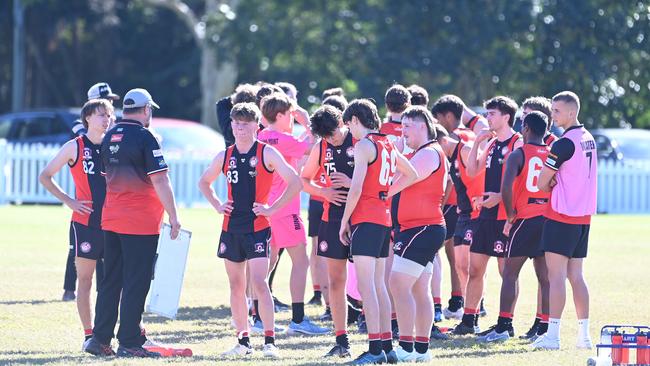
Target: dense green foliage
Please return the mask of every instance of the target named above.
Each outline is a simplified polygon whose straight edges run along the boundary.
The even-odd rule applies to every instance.
[[[520,100],[531,95],[551,95],[567,88],[576,91],[583,100],[582,120],[592,126],[618,126],[628,123],[636,127],[650,127],[650,70],[649,66],[650,1],[470,0],[449,1],[419,0],[404,2],[381,0],[351,1],[280,1],[240,0],[233,10],[225,7],[206,15],[204,0],[184,0],[205,23],[209,39],[216,43],[220,60],[232,60],[237,64],[239,82],[287,80],[298,85],[300,101],[306,106],[315,102],[325,88],[343,86],[349,96],[369,96],[381,101],[385,89],[394,82],[423,84],[434,98],[444,93],[456,93],[473,106],[499,92]],[[200,50],[186,25],[170,10],[140,1],[112,0],[22,0],[25,4],[27,47],[26,103],[28,107],[81,105],[86,89],[96,81],[107,80],[119,94],[135,86],[150,88],[163,107],[160,114],[197,120],[200,115]],[[0,1],[0,112],[7,112],[11,107],[12,1]]]

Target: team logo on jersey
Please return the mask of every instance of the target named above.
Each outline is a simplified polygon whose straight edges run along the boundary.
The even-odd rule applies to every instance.
[[[352,147],[348,147],[346,151],[346,155],[351,158],[354,156],[354,147],[350,146]]]
[[[165,163],[164,159],[161,158],[158,162],[159,166],[159,167],[163,167],[166,166],[166,161]]]
[[[229,160],[228,165],[229,169],[236,169],[237,165],[236,159],[235,157],[231,157]]]
[[[256,170],[252,170],[248,172],[251,177],[253,178],[257,176],[257,172]]]
[[[226,252],[227,248],[226,244],[223,242],[221,242],[219,248],[219,254],[224,254]]]
[[[120,147],[119,145],[110,145],[109,148],[109,152],[110,150],[111,154],[115,154],[119,151]]]
[[[494,252],[499,254],[504,252],[505,248],[505,246],[503,242],[499,240],[498,240],[494,242]]]
[[[123,137],[123,134],[113,134],[115,135],[111,135],[110,142],[121,142]]]
[[[328,243],[325,241],[321,241],[319,244],[319,248],[321,251],[322,252],[326,252],[328,248]]]
[[[255,168],[257,166],[258,162],[258,158],[255,156],[254,156],[249,159],[249,163],[250,167]]]
[[[328,148],[326,151],[325,161],[329,161],[333,159],[333,154],[332,150]]]
[[[508,153],[509,149],[508,146],[504,146],[501,151],[502,155],[504,156]]]
[[[83,151],[83,159],[86,160],[91,160],[92,158],[92,150],[89,148],[84,148]]]
[[[467,243],[472,244],[473,240],[473,231],[471,230],[466,230],[463,240]]]
[[[265,251],[265,247],[263,243],[259,242],[260,243],[255,243],[254,247],[255,249],[253,250],[257,253],[263,253]]]
[[[116,129],[117,132],[121,132],[124,130],[122,129],[124,128],[120,127]]]
[[[84,253],[88,253],[91,251],[92,247],[92,245],[88,242],[82,242],[80,245],[80,250]]]
[[[152,150],[152,153],[153,157],[162,157],[163,155],[163,153],[161,149],[155,149],[157,150]]]
[[[401,241],[399,242],[394,243],[393,248],[394,251],[400,251],[403,244]]]

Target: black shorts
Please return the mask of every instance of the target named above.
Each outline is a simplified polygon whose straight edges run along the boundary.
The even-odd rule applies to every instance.
[[[443,212],[447,230],[446,233],[445,240],[451,239],[453,237],[459,216],[457,210],[457,205],[445,205],[443,208]]]
[[[331,222],[321,221],[318,236],[318,242],[317,255],[323,257],[335,259],[346,260],[349,258],[350,251],[350,247],[341,243],[339,233],[341,224],[340,221],[335,221]]]
[[[75,222],[71,222],[69,231],[70,245],[75,252],[76,257],[84,258],[93,260],[97,260],[104,257],[104,231],[98,228],[91,227]]]
[[[323,202],[311,199],[310,199],[309,203],[308,212],[308,237],[317,237],[319,234],[319,229],[324,208],[323,207]]]
[[[427,225],[395,232],[395,240],[393,247],[395,255],[405,258],[424,266],[433,261],[436,254],[442,246],[446,236],[446,230],[445,226],[439,225]]]
[[[239,234],[222,231],[218,251],[218,257],[226,259],[235,262],[241,262],[252,259],[259,258],[268,258],[269,254],[271,231],[270,227],[256,232]]]
[[[510,230],[509,241],[506,252],[506,257],[524,257],[535,258],[543,255],[544,253],[541,246],[541,240],[544,223],[546,219],[542,216],[532,217],[534,218],[519,219],[514,222]]]
[[[478,227],[478,219],[471,219],[470,214],[461,214],[458,218],[457,224],[455,230],[453,234],[454,240],[454,246],[467,245],[471,245],[473,241],[474,235]]]
[[[586,258],[588,249],[588,240],[590,228],[590,224],[569,224],[547,219],[544,224],[542,235],[542,249],[546,252],[551,252],[571,258]]]
[[[362,256],[367,256],[377,258],[387,258],[389,254],[390,238],[390,227],[372,223],[359,223],[359,224],[352,226],[351,242],[350,247],[350,258],[357,255]]]
[[[506,246],[509,239],[503,233],[503,231],[505,220],[484,219],[479,219],[477,228],[474,232],[472,243],[470,247],[470,252],[487,255],[493,257],[505,257]]]

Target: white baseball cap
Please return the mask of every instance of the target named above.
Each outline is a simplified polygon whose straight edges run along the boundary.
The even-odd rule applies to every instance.
[[[107,99],[116,100],[121,99],[119,95],[113,93],[108,83],[104,82],[99,82],[90,87],[87,93],[88,100],[95,99]]]
[[[140,88],[136,88],[128,91],[124,97],[123,104],[123,109],[142,107],[150,105],[158,109],[160,108],[157,103],[154,102],[151,95],[146,89]]]

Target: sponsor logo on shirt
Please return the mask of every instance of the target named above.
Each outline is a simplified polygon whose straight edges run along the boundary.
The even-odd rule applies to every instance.
[[[123,137],[123,134],[113,134],[115,135],[111,135],[110,142],[121,142]]]
[[[158,162],[159,167],[163,167],[166,166],[166,161],[165,163],[164,159],[161,158]]]
[[[258,158],[255,156],[254,156],[249,159],[249,163],[250,167],[255,168],[257,166],[258,162]]]
[[[152,153],[153,157],[159,157],[163,156],[163,153],[161,149],[155,149],[157,150],[152,150]]]
[[[354,147],[350,146],[352,147],[348,147],[346,151],[346,155],[351,158],[354,156]]]
[[[115,154],[119,151],[120,147],[119,145],[110,145],[109,148],[109,152],[110,150],[111,154]]]
[[[92,150],[89,148],[84,148],[83,151],[83,159],[86,160],[91,160],[92,158]]]
[[[232,157],[229,159],[228,166],[230,170],[236,169],[237,165],[236,159],[235,157]]]

